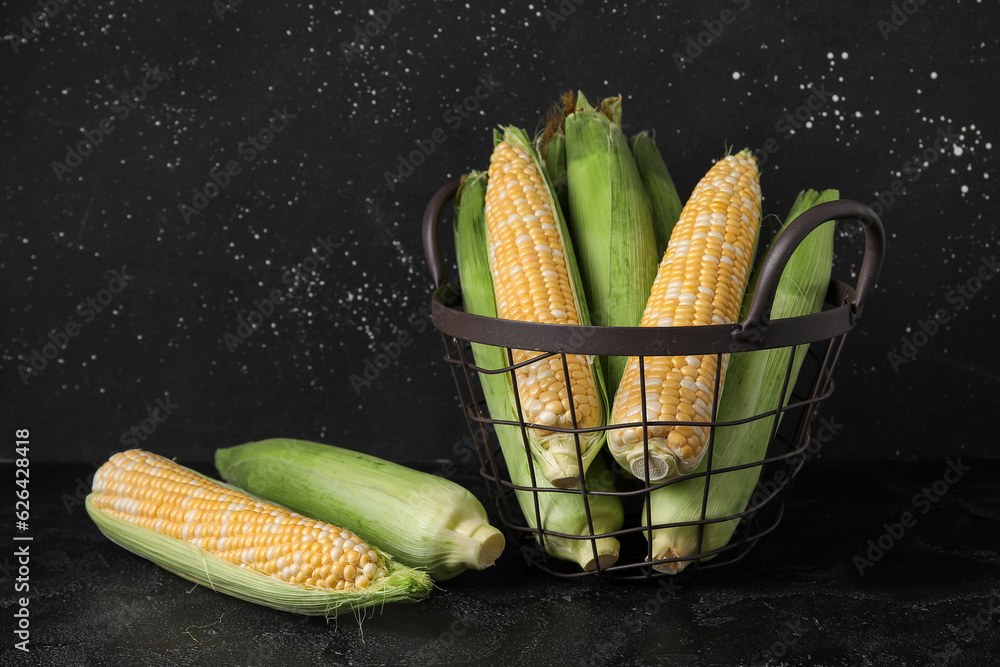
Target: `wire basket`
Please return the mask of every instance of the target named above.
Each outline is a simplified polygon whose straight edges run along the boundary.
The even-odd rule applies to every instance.
[[[685,571],[714,568],[738,561],[779,524],[794,480],[805,461],[815,454],[816,439],[810,437],[820,402],[833,393],[832,374],[849,331],[854,327],[877,280],[884,252],[884,233],[880,220],[870,208],[852,200],[838,200],[812,207],[789,224],[770,249],[760,269],[755,295],[745,321],[735,324],[688,327],[621,327],[573,326],[574,336],[567,337],[567,325],[528,323],[478,316],[460,311],[460,286],[448,279],[440,249],[438,225],[444,208],[459,187],[457,180],[441,188],[429,202],[423,220],[423,246],[435,288],[432,298],[432,320],[444,339],[445,360],[451,369],[491,503],[504,527],[528,563],[558,577],[598,576],[617,579],[650,579],[668,575],[652,566],[684,561]],[[620,497],[626,518],[621,530],[595,533],[590,502],[596,494],[585,485],[569,490],[512,484],[493,427],[496,423],[518,426],[528,452],[527,423],[491,420],[476,376],[481,373],[514,373],[512,349],[540,351],[531,362],[560,354],[567,370],[566,354],[636,356],[641,360],[655,356],[716,355],[718,370],[725,354],[791,347],[781,397],[774,409],[736,422],[716,421],[716,405],[708,422],[646,422],[643,408],[641,425],[695,425],[709,428],[706,471],[657,482],[636,479],[624,471],[616,477],[615,491],[600,494]],[[832,279],[822,312],[770,321],[770,310],[781,274],[793,251],[810,232],[829,220],[861,222],[865,233],[865,251],[855,288]],[[765,458],[751,464],[712,469],[715,428],[773,416],[773,425]],[[533,494],[535,526],[539,526],[539,494],[559,492],[582,495],[589,531],[582,535],[567,535],[531,526],[514,497],[515,491]],[[653,524],[643,501],[657,488],[701,476],[706,477],[700,519],[681,523]],[[749,506],[742,512],[721,517],[706,517],[711,477],[752,466],[761,469]],[[651,530],[697,524],[698,550],[684,557],[653,560]],[[594,549],[594,570],[584,571],[576,564],[548,556],[543,543],[551,536],[590,541]],[[505,348],[511,367],[482,370],[474,363],[471,342]],[[702,551],[705,524],[741,520],[727,545]],[[618,561],[603,568],[597,556],[596,540],[613,536],[621,542]],[[794,387],[788,386],[797,345],[809,345]],[[552,429],[574,434],[581,463],[579,435],[595,429]],[[540,475],[528,455],[532,481]],[[719,369],[714,395],[719,397]],[[648,455],[648,434],[643,445]],[[518,403],[516,415],[524,414]]]

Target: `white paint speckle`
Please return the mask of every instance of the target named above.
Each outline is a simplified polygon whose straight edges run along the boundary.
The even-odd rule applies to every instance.
[[[732,77],[734,80],[738,80],[740,77],[741,76],[739,72],[738,71],[734,71],[732,75]]]

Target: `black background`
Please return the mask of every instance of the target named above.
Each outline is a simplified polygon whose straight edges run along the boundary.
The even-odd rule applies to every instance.
[[[423,2],[327,3],[55,2],[58,9],[34,34],[1,43],[3,212],[0,218],[0,369],[3,478],[13,479],[14,429],[31,430],[33,663],[41,664],[275,664],[291,660],[365,664],[532,664],[544,659],[579,664],[758,664],[782,653],[791,664],[922,665],[941,658],[951,665],[986,665],[999,649],[994,602],[998,598],[997,461],[994,417],[998,413],[997,296],[1000,280],[990,279],[957,310],[957,291],[997,256],[998,18],[995,2],[673,2]],[[137,444],[209,473],[215,448],[280,435],[339,444],[451,476],[485,500],[439,337],[427,319],[431,286],[418,229],[430,195],[465,171],[486,167],[494,126],[513,123],[531,130],[561,91],[575,88],[594,98],[621,93],[626,132],[653,129],[683,197],[726,149],[773,147],[762,167],[769,231],[803,188],[839,188],[843,197],[881,205],[889,245],[880,281],[835,370],[837,389],[819,413],[843,427],[804,468],[781,526],[737,566],[676,576],[679,592],[660,601],[658,586],[556,580],[524,564],[513,541],[495,567],[442,583],[426,602],[381,608],[360,631],[349,617],[336,626],[243,603],[191,584],[126,552],[101,535],[80,506],[92,473],[161,402],[171,413]],[[859,571],[856,559],[870,547],[958,457],[971,470],[868,570]],[[863,252],[859,235],[838,233],[835,277],[852,283]],[[234,160],[241,168],[198,214],[181,214],[218,168]],[[244,142],[267,126],[275,110],[288,113],[288,124],[249,162]],[[20,34],[36,0],[5,1],[0,30]],[[38,374],[20,370],[69,324],[80,326]],[[273,311],[238,345],[231,340],[253,308],[277,290]],[[366,386],[351,381],[403,337],[397,358]],[[434,150],[397,183],[386,177],[435,136]],[[67,171],[53,166],[89,136],[101,141]],[[815,87],[824,100],[796,129],[787,120],[809,102]],[[938,310],[950,320],[931,336],[917,335]],[[0,524],[14,531],[13,498],[0,503]],[[0,555],[0,586],[9,589],[11,548]],[[132,277],[119,293],[104,292],[115,270]],[[792,623],[802,625],[792,647],[778,643]],[[694,59],[680,72],[672,54],[690,49]],[[4,643],[0,665],[26,658]],[[164,76],[153,88],[138,89],[153,68]],[[906,342],[920,343],[909,357],[893,357]],[[111,301],[91,314],[88,298]],[[969,617],[987,621],[969,635]]]
[[[178,407],[141,445],[185,461],[209,460],[215,447],[279,435],[326,441],[405,461],[454,457],[462,429],[450,375],[440,359],[441,341],[426,317],[430,285],[419,236],[419,217],[434,190],[469,169],[487,166],[493,126],[512,123],[533,130],[561,90],[578,87],[592,98],[622,93],[626,132],[653,128],[683,197],[726,147],[777,147],[763,163],[764,212],[783,217],[800,188],[838,188],[844,197],[875,203],[877,193],[906,186],[883,213],[889,244],[881,280],[836,372],[837,392],[823,409],[846,427],[822,457],[934,459],[944,451],[994,457],[987,417],[997,412],[996,281],[990,281],[957,313],[953,294],[996,253],[996,165],[997,9],[990,3],[960,2],[895,15],[891,3],[705,3],[566,3],[408,3],[397,5],[312,4],[243,5],[69,3],[27,40],[10,37],[4,47],[4,199],[2,257],[4,425],[32,428],[38,460],[103,461],[162,399]],[[215,170],[236,159],[242,169],[198,214],[182,215]],[[888,357],[941,308],[951,319],[909,359]],[[273,289],[282,297],[257,330],[236,346],[225,339]],[[862,250],[861,237],[842,231],[835,276],[852,283]],[[71,321],[79,331],[38,374],[19,370]],[[246,138],[266,128],[275,108],[295,116],[248,163]],[[112,117],[113,129],[68,173],[55,174],[68,152]],[[76,309],[107,287],[111,270],[135,277],[100,313]],[[409,344],[368,386],[351,380],[362,375],[401,334]],[[123,119],[119,99],[142,84],[153,67],[165,76]],[[390,186],[388,177],[421,142],[435,148],[411,174]],[[788,120],[814,93],[820,91],[823,103],[793,135]],[[22,27],[32,3],[8,3],[8,26]],[[913,160],[951,128],[942,152]],[[681,73],[672,53],[696,53]],[[709,44],[697,54],[687,38]],[[317,239],[338,245],[327,253]]]

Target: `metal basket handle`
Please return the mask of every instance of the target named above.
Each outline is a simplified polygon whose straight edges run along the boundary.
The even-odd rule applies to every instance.
[[[441,287],[447,280],[447,272],[441,255],[438,231],[438,225],[444,205],[454,196],[458,189],[460,181],[455,180],[440,188],[431,199],[425,210],[422,226],[422,236],[426,262],[429,268],[436,289]]]
[[[852,200],[836,200],[817,205],[803,212],[784,228],[773,243],[762,263],[755,293],[746,317],[738,329],[732,333],[734,340],[745,338],[748,333],[766,329],[778,284],[785,266],[799,244],[815,229],[830,220],[857,220],[861,222],[865,231],[866,243],[864,255],[855,290],[855,297],[851,303],[850,324],[854,325],[861,313],[865,302],[874,289],[883,259],[885,242],[883,225],[877,215],[867,206]]]

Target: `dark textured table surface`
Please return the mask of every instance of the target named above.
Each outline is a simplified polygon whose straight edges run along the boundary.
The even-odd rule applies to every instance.
[[[440,583],[429,599],[416,604],[384,606],[359,621],[350,615],[333,623],[261,608],[193,585],[116,546],[100,534],[81,506],[93,466],[42,464],[32,465],[29,576],[30,653],[17,652],[9,635],[0,655],[3,665],[413,665],[417,664],[754,665],[990,665],[1000,653],[1000,462],[961,461],[963,475],[944,481],[948,463],[814,463],[803,468],[782,524],[739,564],[642,585],[590,579],[563,582],[526,566],[510,545],[495,567]],[[4,541],[2,587],[9,592],[19,576],[14,551],[22,542]],[[888,550],[860,575],[855,559],[881,538]],[[916,521],[898,537],[885,537],[886,528],[908,511]],[[455,478],[484,498],[485,486],[467,471]],[[0,515],[5,535],[13,534],[13,509],[8,503]],[[3,595],[2,613],[9,620],[15,610],[12,595]],[[13,479],[12,465],[4,464],[1,475]]]

